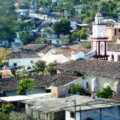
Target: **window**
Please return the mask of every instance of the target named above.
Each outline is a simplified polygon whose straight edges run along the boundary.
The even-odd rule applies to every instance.
[[[116,30],[115,28],[114,35],[116,35]]]
[[[111,61],[114,61],[114,55],[112,53],[111,57]]]
[[[30,61],[30,63],[34,63],[34,61]]]
[[[12,64],[14,65],[15,68],[17,65],[17,63]]]
[[[120,61],[120,55],[118,55],[118,61]]]
[[[120,33],[120,28],[119,31]]]
[[[70,116],[71,118],[75,118],[75,116],[74,112],[70,112]]]

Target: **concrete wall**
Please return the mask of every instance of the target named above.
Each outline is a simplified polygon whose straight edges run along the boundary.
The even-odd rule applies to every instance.
[[[80,113],[81,117],[81,119],[79,120],[86,120],[88,118],[92,118],[94,120],[118,120],[120,117],[120,106],[114,106],[116,107],[112,107],[97,109],[83,111]]]
[[[117,89],[120,88],[119,81],[120,83],[120,79],[116,79],[111,77],[97,76],[91,75],[84,75],[86,80],[88,81],[88,87],[89,85],[88,92],[91,92],[92,90],[92,80],[95,79],[96,79],[96,83],[94,87],[95,87],[95,91],[99,91],[97,90],[101,91],[103,88],[108,86],[109,85],[115,92],[115,94],[120,95],[120,89]],[[115,82],[118,81],[117,88],[114,88],[116,87]]]
[[[21,58],[19,59],[9,59],[9,66],[13,66],[14,63],[17,63],[17,66],[26,66],[31,64],[31,61],[35,62],[34,63],[40,60],[38,59],[40,58]]]
[[[120,55],[120,52],[108,51],[107,52],[108,56],[109,54],[108,61],[113,61],[112,58],[112,54],[114,57],[114,61],[117,62],[118,62],[118,55]]]
[[[70,113],[71,112],[67,111],[65,113],[65,120],[75,120],[74,118],[71,118]],[[78,112],[76,112],[76,120],[79,120],[80,120],[80,113]]]
[[[85,54],[82,52],[80,52],[76,54],[71,54],[71,60],[76,60],[80,58],[85,58]]]
[[[94,120],[118,120],[120,117],[120,106],[114,106],[116,107],[101,108],[89,110],[85,110],[80,112],[76,112],[76,120],[85,120],[89,118],[93,119]],[[70,112],[68,111],[66,111],[66,120],[75,120],[75,119],[70,117]]]

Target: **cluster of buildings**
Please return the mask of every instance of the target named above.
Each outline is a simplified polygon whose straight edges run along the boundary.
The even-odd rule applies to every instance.
[[[92,26],[91,45],[92,45],[91,49],[86,49],[83,42],[77,44],[75,43],[67,45],[57,46],[53,45],[37,44],[31,44],[25,45],[13,50],[9,55],[9,59],[8,62],[10,67],[27,65],[31,65],[40,60],[44,60],[49,63],[56,60],[59,64],[53,68],[57,71],[57,75],[47,75],[37,76],[39,75],[31,76],[26,76],[36,79],[35,90],[30,93],[34,95],[22,96],[16,96],[12,97],[12,95],[16,95],[16,91],[18,88],[18,83],[23,78],[12,78],[0,79],[0,90],[6,91],[7,97],[0,97],[0,101],[9,102],[20,101],[25,104],[25,110],[27,114],[33,117],[38,120],[99,120],[116,120],[120,119],[120,96],[120,73],[119,75],[120,69],[120,48],[119,23],[113,23],[105,24],[104,21],[103,16],[99,11],[95,17],[95,21]],[[115,93],[113,99],[106,99],[100,98],[102,99],[96,97],[96,92],[101,90],[109,85]],[[73,95],[69,94],[70,86],[78,83],[79,83],[84,87],[85,94],[78,93],[81,95]],[[88,27],[85,24],[84,27]],[[46,92],[52,92],[50,93],[44,93]]]

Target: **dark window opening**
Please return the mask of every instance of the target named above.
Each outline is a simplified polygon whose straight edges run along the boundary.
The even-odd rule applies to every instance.
[[[75,118],[75,116],[74,112],[70,112],[70,116],[71,118]]]
[[[30,63],[34,63],[34,61],[30,61]]]
[[[111,60],[114,61],[114,55],[112,53]]]
[[[18,66],[17,65],[17,63],[14,63],[14,67]]]
[[[120,28],[119,31],[120,33]]]
[[[118,55],[118,61],[120,61],[120,55]]]
[[[116,30],[115,28],[114,34],[116,35]]]

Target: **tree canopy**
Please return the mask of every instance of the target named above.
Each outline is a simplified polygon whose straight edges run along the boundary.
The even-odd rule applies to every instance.
[[[19,86],[19,87],[17,91],[17,94],[22,95],[26,95],[27,92],[29,92],[29,93],[34,90],[35,80],[31,78],[24,78],[20,81]]]
[[[54,23],[52,27],[54,29],[52,30],[56,32],[54,33],[58,33],[69,34],[71,29],[70,25],[70,21],[66,18],[61,18],[60,20]]]
[[[80,92],[78,93],[83,94],[84,93],[84,89],[80,83],[78,83],[74,85],[71,85],[70,93],[72,94],[76,94],[76,92]]]
[[[40,72],[44,72],[46,66],[46,62],[41,60],[37,62],[36,62],[34,66],[33,66],[35,71]]]
[[[103,88],[103,90],[99,92],[99,91],[96,93],[97,97],[102,98],[111,98],[113,95],[113,91],[110,87],[110,86],[105,87],[107,88]]]

